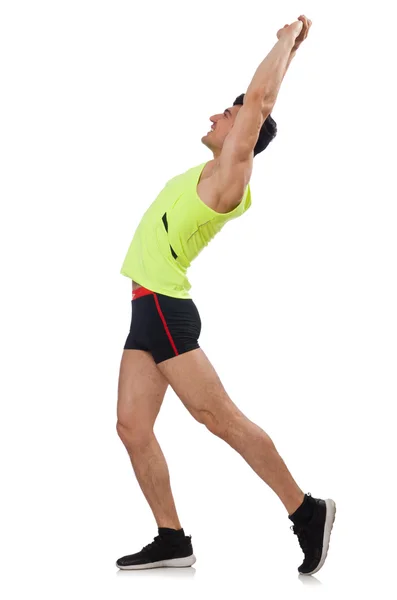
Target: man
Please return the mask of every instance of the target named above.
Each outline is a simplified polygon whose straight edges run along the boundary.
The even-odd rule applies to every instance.
[[[298,572],[310,575],[319,570],[325,561],[336,510],[334,501],[314,498],[299,488],[268,435],[242,413],[227,394],[216,372],[198,343],[201,327],[199,313],[187,290],[191,289],[185,273],[191,263],[228,221],[243,214],[251,205],[250,179],[255,155],[262,151],[276,134],[276,125],[271,116],[283,78],[295,53],[309,32],[312,22],[302,15],[297,21],[278,30],[278,41],[258,68],[246,93],[238,97],[231,108],[211,118],[213,129],[201,140],[213,153],[214,159],[171,179],[145,213],[136,231],[120,272],[133,280],[132,315],[130,331],[125,344],[120,369],[117,414],[117,431],[128,452],[137,479],[156,520],[159,535],[139,552],[119,558],[116,564],[120,569],[139,569],[166,566],[190,566],[196,562],[190,536],[186,536],[178,517],[171,489],[168,467],[152,428],[169,384],[192,416],[236,450],[279,497],[286,509],[305,556]]]

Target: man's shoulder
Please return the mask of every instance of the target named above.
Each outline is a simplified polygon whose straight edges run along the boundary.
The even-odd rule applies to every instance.
[[[191,176],[195,176],[197,172],[198,172],[205,166],[206,162],[204,162],[189,168],[186,170],[174,176],[166,182],[166,186],[171,185],[171,184],[181,180],[189,178]]]

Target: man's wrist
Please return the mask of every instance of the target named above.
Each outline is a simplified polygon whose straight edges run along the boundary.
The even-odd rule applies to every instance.
[[[295,43],[295,38],[293,35],[289,34],[290,35],[284,34],[280,40],[279,39],[279,43],[283,46],[286,51],[292,51]]]

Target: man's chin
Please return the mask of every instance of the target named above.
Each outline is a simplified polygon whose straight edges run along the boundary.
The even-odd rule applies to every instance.
[[[209,147],[208,140],[208,135],[204,135],[201,139],[201,141],[205,146]]]

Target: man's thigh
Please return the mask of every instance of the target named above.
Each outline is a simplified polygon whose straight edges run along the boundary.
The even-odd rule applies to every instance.
[[[117,411],[118,427],[146,431],[153,427],[165,395],[168,386],[168,382],[157,367],[151,354],[143,350],[125,349],[123,352],[120,367],[118,386],[118,394]]]
[[[159,370],[189,411],[198,421],[207,425],[210,429],[214,429],[218,433],[225,428],[238,416],[242,416],[241,412],[228,395],[220,379],[213,366],[202,349],[202,347],[156,364]]]

